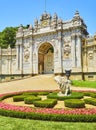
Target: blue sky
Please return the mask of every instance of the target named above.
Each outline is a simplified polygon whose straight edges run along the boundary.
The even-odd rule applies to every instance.
[[[19,26],[21,24],[25,25],[30,24],[34,25],[34,20],[35,18],[39,19],[42,13],[44,12],[45,8],[45,3],[44,5],[45,0],[0,0],[0,31],[1,31],[6,27],[14,26],[12,27]],[[96,0],[46,0],[46,11],[52,15],[56,12],[58,15],[58,17],[62,18],[64,20],[72,19],[76,10],[78,10],[80,14],[80,15],[84,20],[88,28],[88,32],[93,35],[96,31]]]

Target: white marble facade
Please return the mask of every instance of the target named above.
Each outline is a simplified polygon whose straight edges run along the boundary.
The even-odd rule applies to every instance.
[[[92,37],[89,36],[87,31],[87,27],[77,11],[76,12],[74,16],[71,20],[65,21],[62,20],[58,18],[57,14],[54,14],[53,18],[50,14],[49,14],[45,12],[41,15],[40,20],[35,19],[34,24],[34,26],[30,25],[25,29],[24,29],[22,25],[20,26],[16,35],[16,48],[14,52],[16,52],[13,59],[15,63],[13,66],[11,62],[11,65],[13,69],[9,72],[7,67],[5,73],[16,74],[29,74],[31,75],[48,73],[59,74],[64,74],[66,69],[71,69],[73,77],[75,76],[78,80],[84,78],[84,75],[92,75],[92,72],[96,72],[92,65],[95,67],[96,61],[96,44],[95,39],[96,41],[95,35]],[[2,54],[2,57],[0,61],[1,62],[2,70],[2,74],[3,72],[3,63],[4,57]],[[5,63],[6,65],[9,63]],[[6,60],[6,55],[5,58]]]

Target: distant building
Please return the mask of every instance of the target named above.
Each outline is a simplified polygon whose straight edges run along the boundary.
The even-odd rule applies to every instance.
[[[71,69],[72,71],[71,77],[72,79],[76,79],[83,80],[81,79],[90,80],[96,80],[96,35],[90,37],[87,31],[87,27],[83,20],[80,16],[77,10],[74,16],[71,20],[65,21],[62,20],[58,18],[57,14],[54,14],[53,18],[50,14],[49,14],[45,12],[45,13],[41,15],[40,20],[35,19],[34,24],[34,28],[32,25],[28,25],[28,29],[24,29],[22,25],[20,26],[16,35],[16,48],[12,50],[13,49],[1,49],[0,52],[0,71],[1,75],[7,74],[12,75],[26,75],[47,74],[51,73],[56,74],[64,74],[66,69],[67,70]]]

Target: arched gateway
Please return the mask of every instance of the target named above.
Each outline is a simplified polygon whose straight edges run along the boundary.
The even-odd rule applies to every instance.
[[[94,72],[93,68],[95,68],[95,64],[96,58],[94,49],[96,50],[95,44],[96,38],[94,35],[93,40],[88,37],[87,27],[86,26],[78,11],[77,10],[74,16],[71,20],[67,21],[64,20],[64,21],[59,18],[58,17],[56,13],[52,16],[46,12],[45,12],[41,15],[39,21],[37,18],[34,22],[34,26],[30,25],[29,24],[28,28],[23,28],[22,24],[21,26],[20,26],[16,35],[16,54],[14,54],[14,56],[16,55],[16,67],[13,66],[12,68],[16,68],[16,74],[26,75],[27,74],[35,75],[40,74],[53,73],[57,75],[58,74],[65,74],[65,70],[70,69],[71,67],[72,72],[71,77],[76,79],[80,79],[80,81],[83,77],[88,78],[88,74],[89,74],[89,78],[93,76],[94,79],[95,73],[90,76],[92,71],[93,72]],[[5,70],[5,66],[6,65],[2,64],[2,70]],[[14,63],[14,58],[12,55],[12,62],[9,63]],[[0,61],[4,61],[1,63],[5,63],[4,59]],[[90,49],[89,47],[89,43],[91,47]],[[3,50],[2,53],[0,54],[3,54]]]
[[[48,73],[61,74],[65,74],[65,70],[67,70],[72,69],[71,78],[76,79],[83,80],[81,79],[90,80],[96,80],[96,34],[90,37],[89,33],[87,31],[87,27],[80,15],[78,11],[76,11],[76,12],[72,18],[72,19],[66,21],[59,18],[56,13],[53,16],[46,12],[45,12],[41,15],[39,20],[35,18],[34,25],[33,27],[30,23],[30,25],[26,27],[26,28],[21,25],[18,29],[17,33],[16,34],[16,48],[12,49],[11,48],[5,49],[0,48],[0,74],[1,79],[7,75],[12,75],[12,77],[15,76],[34,75]]]
[[[54,48],[53,47],[50,43],[46,42],[42,44],[41,44],[38,50],[38,73],[41,74],[47,74],[45,73],[49,74],[47,73],[53,73],[54,71]]]

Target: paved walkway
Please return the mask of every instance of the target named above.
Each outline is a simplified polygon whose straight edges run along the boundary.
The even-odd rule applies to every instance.
[[[16,92],[30,90],[58,90],[59,88],[59,87],[55,81],[54,80],[54,76],[49,74],[50,75],[43,75],[35,76],[30,78],[14,81],[10,82],[0,83],[0,94],[3,93],[1,94],[5,93]],[[81,90],[83,89],[84,90],[89,90],[91,89],[86,88],[73,87],[72,85],[72,90],[78,90],[76,89]],[[92,89],[91,90],[95,90],[96,92],[96,89]]]

